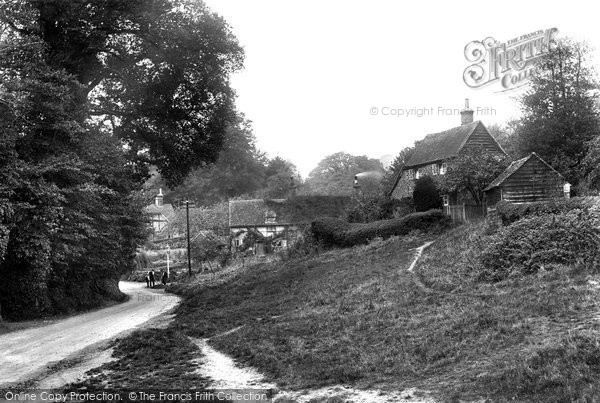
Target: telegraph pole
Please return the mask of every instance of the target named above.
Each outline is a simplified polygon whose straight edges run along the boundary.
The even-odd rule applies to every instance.
[[[186,213],[187,233],[187,249],[188,267],[188,271],[190,278],[192,275],[191,263],[190,238],[190,234],[189,213],[189,200],[185,200],[186,206]]]
[[[167,279],[171,278],[170,277],[170,246],[171,245],[167,244],[167,251],[166,255],[167,259]]]

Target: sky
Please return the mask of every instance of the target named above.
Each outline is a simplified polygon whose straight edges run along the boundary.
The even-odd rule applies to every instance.
[[[467,97],[477,119],[487,124],[502,123],[520,116],[517,98],[527,86],[503,92],[499,83],[477,88],[466,86],[462,74],[470,64],[465,57],[465,47],[469,42],[491,37],[501,43],[542,30],[558,28],[557,38],[567,37],[586,42],[592,47],[593,62],[597,65],[600,46],[600,25],[592,2],[576,1],[502,1],[498,2],[436,1],[409,2],[386,0],[204,0],[208,7],[225,18],[245,51],[245,68],[233,75],[231,82],[237,93],[237,109],[252,121],[259,148],[271,157],[280,156],[294,163],[304,178],[326,156],[340,151],[377,158],[397,155],[399,151],[429,134],[460,125],[459,110],[463,108]]]

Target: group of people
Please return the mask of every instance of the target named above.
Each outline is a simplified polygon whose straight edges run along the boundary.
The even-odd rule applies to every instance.
[[[148,288],[154,288],[155,286],[156,276],[153,269],[147,273],[147,274],[145,278],[146,283]],[[163,285],[166,285],[168,281],[168,276],[166,271],[164,271],[161,277],[161,281]]]

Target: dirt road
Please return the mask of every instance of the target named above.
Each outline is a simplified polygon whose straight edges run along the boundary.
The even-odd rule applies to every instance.
[[[130,296],[130,300],[122,304],[60,320],[49,325],[0,335],[0,387],[7,386],[28,380],[45,371],[48,366],[75,354],[94,344],[111,339],[126,331],[137,327],[151,319],[173,308],[179,301],[179,297],[169,294],[165,294],[163,290],[148,290],[143,283],[120,282],[119,286],[122,291]]]

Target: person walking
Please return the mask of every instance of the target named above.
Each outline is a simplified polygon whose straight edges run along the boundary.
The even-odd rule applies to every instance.
[[[153,289],[155,285],[155,275],[153,270],[151,270],[149,274],[150,285]]]
[[[146,285],[147,283],[147,288],[151,287],[150,286],[150,272],[148,272],[145,277]]]
[[[166,271],[164,272],[163,272],[161,280],[162,284],[166,286],[168,280],[168,276]]]

